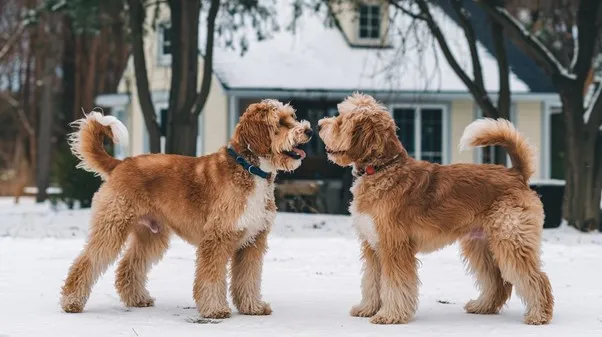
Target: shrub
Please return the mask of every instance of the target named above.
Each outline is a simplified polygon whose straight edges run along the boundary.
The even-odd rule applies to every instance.
[[[96,176],[92,173],[75,167],[80,162],[71,152],[66,142],[57,150],[53,163],[52,174],[52,181],[58,185],[63,190],[60,194],[53,196],[51,200],[55,204],[60,201],[65,203],[72,210],[77,203],[82,208],[90,208],[93,196],[100,186],[102,182],[101,178]]]

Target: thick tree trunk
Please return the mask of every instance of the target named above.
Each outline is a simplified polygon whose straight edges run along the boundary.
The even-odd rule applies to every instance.
[[[42,90],[42,102],[40,114],[38,138],[38,157],[36,171],[36,186],[38,191],[36,199],[37,202],[44,202],[48,197],[46,190],[49,184],[50,177],[52,152],[53,148],[52,133],[54,122],[54,88],[53,84],[54,70],[57,66],[56,58],[58,58],[53,51],[49,51],[46,57],[45,64],[45,73]]]
[[[583,97],[581,91],[577,86],[562,91],[563,110],[567,134],[567,148],[571,150],[566,152],[565,167],[565,178],[566,182],[563,212],[568,224],[584,232],[599,228],[600,196],[600,190],[596,181],[599,169],[597,165],[600,154],[596,152],[599,131],[595,130],[588,130],[583,124]]]
[[[587,214],[588,217],[592,217],[598,225],[598,230],[602,233],[602,207],[601,203],[602,195],[602,131],[598,131],[597,136],[595,155],[594,178],[594,186],[593,193],[594,191],[592,206],[589,212],[593,212]]]
[[[130,22],[132,45],[132,49],[138,97],[149,137],[150,153],[161,153],[160,140],[160,131],[157,121],[155,109],[151,97],[144,51],[143,36],[144,8],[140,0],[128,0],[130,11]]]
[[[166,143],[166,153],[174,153],[195,156],[197,133],[190,133],[198,130],[198,121],[192,110],[197,95],[198,73],[198,26],[200,11],[200,0],[174,0],[170,2],[172,31],[172,74],[169,101],[169,113]]]
[[[199,120],[189,113],[185,119],[174,121],[172,128],[178,132],[171,133],[170,144],[172,152],[167,149],[166,153],[174,153],[189,156],[196,156],[197,154],[198,121]],[[173,151],[175,149],[178,151]]]

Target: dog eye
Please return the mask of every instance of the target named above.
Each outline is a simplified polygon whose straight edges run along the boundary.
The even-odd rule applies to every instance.
[[[279,124],[283,127],[290,128],[291,126],[286,119],[280,119]]]

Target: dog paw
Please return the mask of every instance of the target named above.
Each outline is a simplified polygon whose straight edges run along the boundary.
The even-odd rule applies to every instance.
[[[69,303],[67,304],[63,304],[62,306],[63,310],[67,313],[81,313],[83,310],[83,306],[75,303]]]
[[[228,307],[220,307],[218,308],[201,310],[199,312],[202,317],[212,319],[222,319],[231,317],[231,309]]]
[[[524,319],[524,323],[530,325],[542,325],[549,324],[551,320],[551,315],[547,315],[539,313],[535,314],[529,313],[525,315]]]
[[[77,298],[73,296],[63,296],[61,299],[61,306],[64,312],[69,313],[81,313],[83,310],[85,305],[86,299],[83,299]]]
[[[239,308],[239,312],[244,315],[269,315],[273,312],[272,311],[270,304],[262,301],[258,302],[252,303],[248,305],[242,306]]]
[[[365,305],[359,304],[360,305],[353,306],[351,310],[350,311],[351,316],[358,317],[370,317],[374,316],[377,312],[379,308],[377,307],[373,307]]]
[[[128,307],[150,307],[154,306],[154,298],[152,298],[146,291],[138,294],[127,294],[130,296],[123,296],[122,299],[123,303]]]
[[[140,300],[130,303],[127,304],[128,307],[141,307],[139,308],[146,307],[153,307],[154,305],[154,299],[149,297],[149,298],[140,299]]]
[[[464,307],[465,311],[470,314],[492,315],[497,314],[498,314],[500,309],[491,306],[478,300],[470,300]]]
[[[370,323],[375,324],[404,324],[408,323],[410,319],[410,315],[394,315],[386,313],[379,311],[370,319]]]

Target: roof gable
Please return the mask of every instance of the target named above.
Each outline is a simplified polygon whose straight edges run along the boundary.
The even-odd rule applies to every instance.
[[[429,92],[466,92],[466,87],[450,67],[424,24],[413,23],[407,16],[398,16],[388,33],[391,48],[355,48],[346,41],[341,31],[334,25],[324,25],[325,9],[317,13],[304,13],[297,21],[295,32],[283,30],[274,33],[272,37],[263,41],[251,40],[247,52],[241,57],[239,51],[217,45],[214,49],[214,71],[225,87],[236,89],[337,90]],[[438,21],[449,42],[452,51],[468,74],[472,73],[469,50],[461,28],[440,7],[432,6],[432,14]],[[498,73],[495,59],[482,44],[478,42],[478,51],[481,59],[486,89],[492,92],[498,91]],[[278,0],[276,7],[280,27],[288,27],[292,21],[294,0]],[[510,85],[513,92],[530,93],[529,86],[515,74],[510,73]],[[254,37],[252,28],[248,26],[247,37]]]

